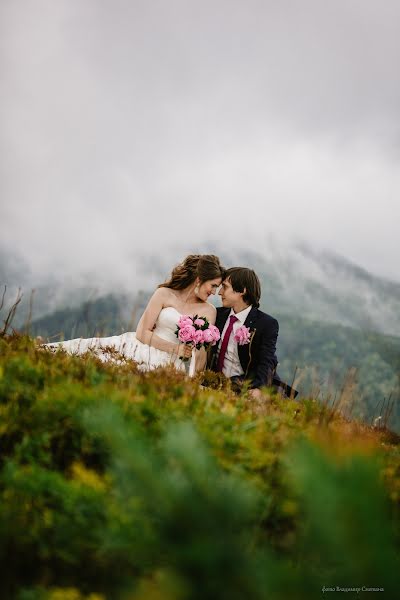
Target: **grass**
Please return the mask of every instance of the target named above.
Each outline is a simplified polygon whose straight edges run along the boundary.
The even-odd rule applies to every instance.
[[[0,561],[4,597],[24,600],[182,598],[204,599],[319,598],[323,586],[382,587],[390,598],[396,593],[399,556],[400,457],[398,436],[383,427],[375,428],[343,416],[339,407],[310,398],[301,401],[285,400],[266,391],[261,402],[233,394],[228,385],[215,374],[206,374],[208,387],[200,387],[201,378],[189,380],[181,374],[165,368],[142,374],[130,360],[103,363],[90,353],[79,357],[42,350],[28,336],[4,335],[0,338]]]

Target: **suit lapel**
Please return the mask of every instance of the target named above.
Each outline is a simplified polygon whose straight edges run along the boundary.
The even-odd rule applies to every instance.
[[[221,335],[224,328],[226,322],[230,313],[231,308],[222,308],[217,311],[216,323]]]
[[[227,319],[230,313],[230,308],[225,308],[221,307],[217,309],[217,313],[216,320],[215,324],[219,330],[221,335],[225,325]],[[219,345],[219,341],[213,346],[211,346],[210,350],[209,367],[213,370],[215,369],[217,352]]]
[[[243,345],[238,345],[238,354],[241,365],[246,374],[249,364],[250,360],[250,344],[245,344]],[[256,325],[257,320],[258,312],[257,308],[252,307],[243,325],[250,328],[250,330],[254,330]]]
[[[252,307],[244,323],[245,326],[251,328],[249,329],[253,329],[257,320],[258,313],[258,309],[254,307]]]

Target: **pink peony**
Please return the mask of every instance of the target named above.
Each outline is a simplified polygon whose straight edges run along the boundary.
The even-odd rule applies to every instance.
[[[247,327],[243,325],[243,326],[239,327],[236,332],[234,336],[234,340],[240,345],[244,345],[249,343],[250,341],[251,334],[250,333],[250,328]]]
[[[180,341],[185,343],[194,341],[194,336],[196,332],[195,328],[191,325],[187,325],[182,327],[181,327],[178,333],[178,337]]]
[[[209,328],[213,337],[213,343],[215,344],[220,338],[220,333],[218,328],[214,325],[210,325]]]
[[[213,333],[212,332],[210,328],[206,328],[208,329],[203,330],[203,335],[205,344],[206,343],[210,343],[214,341]]]
[[[208,320],[204,317],[198,317],[196,314],[195,318],[187,315],[182,315],[178,320],[176,334],[179,340],[184,343],[193,343],[198,348],[203,347],[201,346],[207,347],[210,345],[215,345],[220,338],[220,334],[218,328],[214,325],[209,325]]]
[[[182,328],[184,327],[193,326],[193,321],[191,317],[187,315],[182,315],[178,321],[178,327]]]
[[[198,330],[194,332],[193,340],[195,344],[199,344],[203,343],[204,339],[203,331],[202,330]]]

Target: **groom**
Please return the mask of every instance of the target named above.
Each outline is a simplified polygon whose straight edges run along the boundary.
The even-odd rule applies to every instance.
[[[249,394],[255,399],[261,396],[260,387],[273,385],[284,390],[287,396],[291,394],[291,388],[282,382],[275,372],[278,363],[276,355],[276,345],[279,329],[278,320],[258,309],[261,293],[261,285],[258,277],[253,270],[241,267],[232,267],[225,272],[220,291],[223,307],[217,309],[216,325],[221,333],[221,338],[219,344],[211,348],[211,353],[209,361],[209,368],[223,373],[226,377],[231,379],[234,389],[239,390],[244,382],[249,383]],[[293,390],[294,396],[298,393]]]

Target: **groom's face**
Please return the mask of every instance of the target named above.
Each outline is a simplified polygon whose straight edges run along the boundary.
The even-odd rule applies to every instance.
[[[231,308],[241,301],[243,297],[243,292],[237,292],[233,290],[229,277],[227,279],[223,281],[220,289],[219,294],[221,297],[222,303],[224,307]]]

